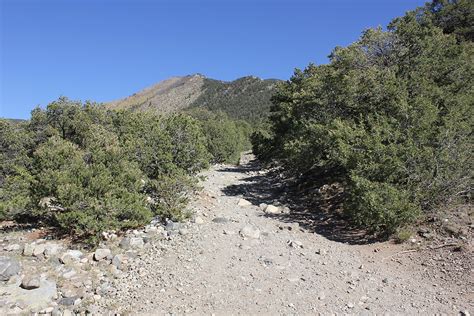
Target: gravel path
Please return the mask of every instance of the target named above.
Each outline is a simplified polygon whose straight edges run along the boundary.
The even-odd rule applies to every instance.
[[[457,314],[461,311],[472,310],[472,296],[468,297],[455,286],[441,283],[412,261],[393,259],[406,256],[400,253],[402,246],[385,243],[376,243],[356,245],[334,241],[316,233],[301,228],[297,223],[285,222],[268,216],[256,205],[240,206],[239,201],[243,196],[229,195],[229,187],[245,186],[256,175],[263,175],[260,171],[237,167],[219,166],[205,172],[206,180],[202,182],[203,190],[191,206],[196,213],[196,223],[187,226],[169,240],[163,240],[146,249],[127,274],[121,278],[114,280],[116,291],[104,300],[108,309],[130,314],[214,314],[218,315],[241,314],[313,314],[318,313],[379,314],[389,312],[393,314],[429,314],[438,313]]]

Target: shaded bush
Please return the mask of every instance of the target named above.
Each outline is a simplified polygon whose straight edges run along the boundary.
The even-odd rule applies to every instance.
[[[344,209],[355,223],[372,231],[384,234],[393,232],[399,227],[412,221],[425,211],[461,200],[470,199],[470,185],[473,167],[472,153],[473,99],[473,46],[471,41],[459,41],[459,31],[438,28],[432,18],[439,13],[430,13],[424,7],[391,22],[387,31],[372,29],[365,31],[359,40],[347,47],[337,47],[331,54],[330,64],[321,66],[309,65],[304,71],[296,70],[293,77],[279,88],[273,99],[270,133],[253,134],[253,147],[257,156],[263,159],[275,158],[291,176],[311,178],[321,173],[342,176],[347,198]],[[458,6],[473,6],[461,1],[450,3],[443,12],[445,22],[450,12],[459,12]]]
[[[212,113],[204,109],[194,109],[188,113],[199,120],[206,142],[207,151],[211,154],[211,161],[214,163],[238,163],[242,152],[250,149],[250,136],[252,129],[249,123],[239,120],[232,120],[223,112]]]

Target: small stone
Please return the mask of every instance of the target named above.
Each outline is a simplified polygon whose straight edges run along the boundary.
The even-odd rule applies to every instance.
[[[22,281],[20,285],[21,288],[28,290],[36,289],[40,287],[40,278],[36,276],[25,276]]]
[[[62,246],[58,244],[54,243],[48,243],[44,245],[44,255],[47,257],[55,256],[59,253],[62,248]]]
[[[112,265],[114,265],[117,269],[122,270],[124,261],[125,261],[125,256],[121,254],[118,254],[114,256],[112,260]]]
[[[260,230],[257,228],[251,225],[245,225],[240,231],[240,235],[244,238],[249,238],[258,239],[260,236]]]
[[[279,208],[279,207],[273,205],[269,205],[265,208],[264,212],[267,214],[280,214],[281,212]]]
[[[354,308],[354,304],[351,302],[350,302],[346,304],[347,308],[351,309]]]
[[[241,198],[241,200],[240,198],[237,204],[239,204],[237,205],[244,207],[253,205],[252,204],[252,203],[246,200]]]
[[[69,309],[68,311],[67,309],[63,311],[62,316],[73,316],[73,314]]]
[[[31,256],[33,255],[34,247],[35,249],[35,244],[31,243],[30,244],[26,244],[24,245],[23,254],[25,256]]]
[[[299,241],[291,241],[291,240],[287,242],[288,245],[293,248],[303,248],[303,244]]]
[[[200,216],[196,216],[194,219],[194,223],[197,224],[203,224],[204,222],[204,221]]]
[[[38,257],[43,255],[46,248],[45,244],[40,244],[35,246],[33,252],[33,256]]]
[[[166,231],[171,232],[171,231],[175,231],[179,230],[179,229],[181,225],[180,223],[171,221],[168,221],[165,227]]]
[[[21,249],[21,246],[18,244],[13,244],[6,246],[4,249],[7,251],[17,251]]]
[[[324,300],[326,297],[324,292],[320,292],[318,295],[318,300]]]
[[[46,308],[40,311],[40,314],[51,314],[54,310],[56,308],[52,307],[47,307],[49,308]]]
[[[187,235],[188,234],[188,230],[184,228],[180,228],[182,229],[179,229],[179,234],[182,235]]]
[[[15,259],[8,257],[4,256],[0,256],[0,281],[8,281],[12,276],[16,275],[20,272],[21,266],[20,268],[20,263]]]
[[[72,269],[66,272],[62,275],[64,279],[65,278],[66,279],[70,279],[76,275],[78,273],[74,270]]]
[[[143,238],[139,237],[133,237],[131,238],[130,239],[130,247],[135,248],[143,248],[144,246],[144,242]]]
[[[105,259],[112,256],[111,250],[109,249],[101,248],[103,249],[97,249],[94,253],[94,260],[99,261]]]
[[[60,298],[59,304],[65,306],[71,306],[75,305],[76,297],[66,297],[61,299]],[[66,315],[65,311],[64,313],[63,311],[63,315]]]
[[[221,217],[217,217],[213,219],[212,222],[217,223],[221,223],[221,224],[229,222],[228,221],[228,219]]]
[[[319,255],[326,255],[326,251],[323,249],[319,248],[315,253]]]
[[[389,282],[388,278],[384,278],[382,281],[383,283],[388,284]]]
[[[263,212],[267,207],[268,205],[265,203],[261,203],[260,202],[259,207]]]
[[[77,250],[67,250],[66,252],[62,254],[59,258],[60,262],[64,264],[69,264],[73,262],[79,262],[83,256],[83,254],[81,251]]]

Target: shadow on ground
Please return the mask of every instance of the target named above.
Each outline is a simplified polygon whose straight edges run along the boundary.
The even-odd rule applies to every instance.
[[[277,219],[285,223],[298,223],[300,227],[312,232],[317,233],[331,240],[344,243],[353,244],[366,244],[380,241],[379,239],[366,235],[365,231],[350,226],[337,210],[339,204],[342,196],[336,194],[330,201],[321,197],[318,192],[317,188],[305,191],[298,188],[289,181],[284,180],[278,172],[258,173],[261,169],[258,161],[252,160],[247,164],[229,168],[229,167],[217,170],[221,172],[239,172],[249,174],[249,177],[243,179],[245,183],[227,186],[223,189],[223,193],[229,196],[241,196],[253,204],[259,206],[261,203],[285,206],[291,210],[288,214],[264,214],[262,211],[262,216]]]

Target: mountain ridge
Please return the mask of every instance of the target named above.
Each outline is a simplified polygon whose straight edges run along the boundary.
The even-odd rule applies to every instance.
[[[106,107],[112,109],[130,109],[134,111],[151,111],[163,114],[182,111],[195,108],[203,108],[213,111],[221,111],[227,113],[230,117],[238,119],[255,120],[267,114],[271,105],[270,101],[277,84],[282,80],[274,79],[263,79],[253,76],[246,76],[230,81],[226,81],[208,78],[199,73],[191,75],[171,77],[147,87],[127,97],[104,103]]]

